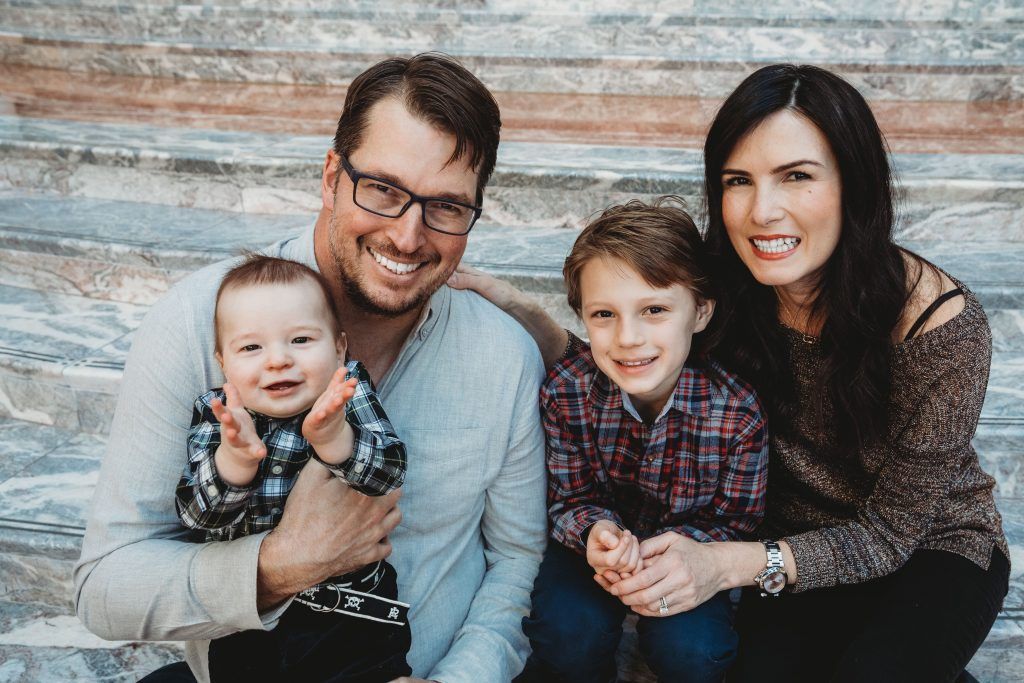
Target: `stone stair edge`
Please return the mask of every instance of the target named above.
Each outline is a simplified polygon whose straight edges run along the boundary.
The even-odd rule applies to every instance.
[[[653,31],[665,28],[714,27],[794,28],[794,19],[800,19],[799,29],[863,27],[891,31],[910,29],[973,29],[1006,31],[1007,27],[1024,22],[1024,17],[994,13],[970,15],[963,10],[929,13],[918,8],[917,12],[878,18],[876,13],[835,12],[820,4],[809,5],[804,12],[793,12],[790,7],[785,14],[766,12],[752,14],[750,5],[731,9],[725,3],[700,13],[675,5],[658,12],[617,3],[605,7],[598,4],[585,7],[566,4],[555,7],[545,2],[530,10],[512,7],[491,7],[461,4],[393,3],[383,6],[378,2],[335,3],[325,6],[299,6],[286,2],[270,7],[220,1],[197,4],[182,3],[164,4],[150,2],[130,3],[120,0],[107,3],[66,2],[62,0],[1,0],[0,8],[45,12],[57,10],[103,13],[118,19],[128,16],[171,16],[184,19],[259,18],[345,19],[385,21],[401,18],[436,20],[450,26],[452,19],[472,25],[485,22],[504,23],[511,21],[527,25],[559,19],[575,19],[573,26],[597,27],[609,25],[633,25]]]
[[[392,56],[409,56],[428,50],[427,45],[417,47],[373,46],[362,49],[352,46],[338,48],[292,44],[239,46],[236,42],[194,41],[171,37],[106,37],[57,34],[0,25],[0,48],[5,44],[62,48],[82,47],[107,53],[138,51],[151,58],[159,54],[229,57],[236,56],[283,59],[289,56],[317,57],[335,60],[347,58],[354,63],[351,77],[373,62]],[[791,54],[732,57],[691,56],[693,51],[685,51],[675,55],[667,55],[656,50],[631,52],[623,49],[606,54],[583,52],[575,54],[537,54],[532,50],[463,48],[457,45],[429,45],[455,57],[472,69],[513,65],[522,68],[532,65],[547,67],[655,68],[661,71],[746,71],[751,67],[793,60]],[[895,58],[891,56],[833,58],[824,54],[795,59],[801,62],[813,62],[841,72],[872,74],[909,72],[921,76],[932,74],[977,76],[986,74],[1017,75],[1024,73],[1024,57],[1009,61],[1001,51],[987,57],[954,58],[918,57]]]
[[[805,12],[829,11],[841,15],[858,11],[887,17],[897,12],[931,13],[942,17],[952,12],[971,12],[975,16],[1012,16],[1012,4],[1008,7],[1003,3],[976,3],[972,5],[954,0],[932,0],[924,5],[916,0],[870,0],[855,3],[848,0],[823,4],[818,0],[793,0],[786,3],[785,11],[787,16],[803,18]],[[568,0],[561,5],[571,8],[598,10],[636,5],[649,12],[659,14],[676,11],[687,11],[703,15],[714,12],[747,10],[753,13],[759,9],[771,12],[771,6],[763,7],[741,0]],[[396,6],[426,7],[452,10],[467,5],[474,8],[523,11],[550,8],[550,3],[545,0],[474,0],[470,3],[459,0],[394,0],[389,4]],[[379,0],[279,0],[277,4],[297,8],[342,7],[358,8],[379,6]],[[48,4],[75,7],[104,7],[124,4],[125,0],[49,0]],[[217,0],[217,5],[235,7],[260,7],[266,4],[260,0]],[[191,2],[176,0],[145,0],[144,4],[156,6],[199,6],[199,0]],[[36,0],[12,0],[23,5],[36,4]]]
[[[52,119],[28,119],[0,114],[0,151],[32,158],[77,159],[85,163],[123,167],[127,164],[164,170],[189,170],[227,176],[231,170],[292,177],[299,173],[319,175],[322,158],[331,143],[330,136],[291,135],[154,126],[150,124],[90,123]],[[557,174],[579,179],[607,180],[609,171],[622,178],[658,183],[685,177],[696,182],[702,178],[702,156],[700,150],[683,148],[603,145],[552,142],[510,141],[501,143],[491,187],[503,178],[534,179]],[[937,180],[990,181],[1014,189],[1024,189],[1024,182],[1019,175],[1024,167],[1024,154],[936,153],[912,152],[891,155],[900,183]],[[83,142],[86,135],[93,135],[93,142]],[[6,164],[17,157],[8,156]]]

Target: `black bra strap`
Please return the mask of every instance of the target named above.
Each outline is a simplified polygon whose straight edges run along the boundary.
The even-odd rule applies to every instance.
[[[941,295],[921,314],[912,326],[905,337],[904,341],[911,339],[937,309],[948,300],[958,296],[964,295],[963,290],[959,287]]]

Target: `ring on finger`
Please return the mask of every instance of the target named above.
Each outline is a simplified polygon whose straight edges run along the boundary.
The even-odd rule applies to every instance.
[[[666,597],[662,596],[659,600],[659,614],[663,616],[667,614],[669,610],[669,606]]]

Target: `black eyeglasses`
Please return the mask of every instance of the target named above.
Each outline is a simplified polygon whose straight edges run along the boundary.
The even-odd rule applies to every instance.
[[[389,181],[356,171],[350,164],[346,156],[341,156],[342,167],[353,182],[353,202],[362,209],[379,216],[394,218],[402,216],[412,204],[417,203],[421,205],[423,223],[429,228],[438,232],[454,235],[464,235],[468,233],[482,213],[482,207],[472,205],[445,198],[421,196]]]

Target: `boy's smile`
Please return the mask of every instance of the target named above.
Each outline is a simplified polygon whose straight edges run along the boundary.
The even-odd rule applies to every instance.
[[[344,344],[336,342],[332,318],[321,290],[312,280],[304,279],[295,283],[236,287],[223,291],[218,306],[218,321],[222,347],[217,354],[226,379],[238,390],[244,407],[272,417],[291,417],[309,408],[323,392],[344,356]]]
[[[580,272],[581,312],[590,340],[591,350],[596,364],[631,400],[646,420],[655,418],[672,394],[689,353],[693,334],[704,329],[710,320],[714,305],[712,301],[699,301],[687,286],[678,283],[660,289],[649,284],[625,262],[617,259],[602,257],[587,262]]]

